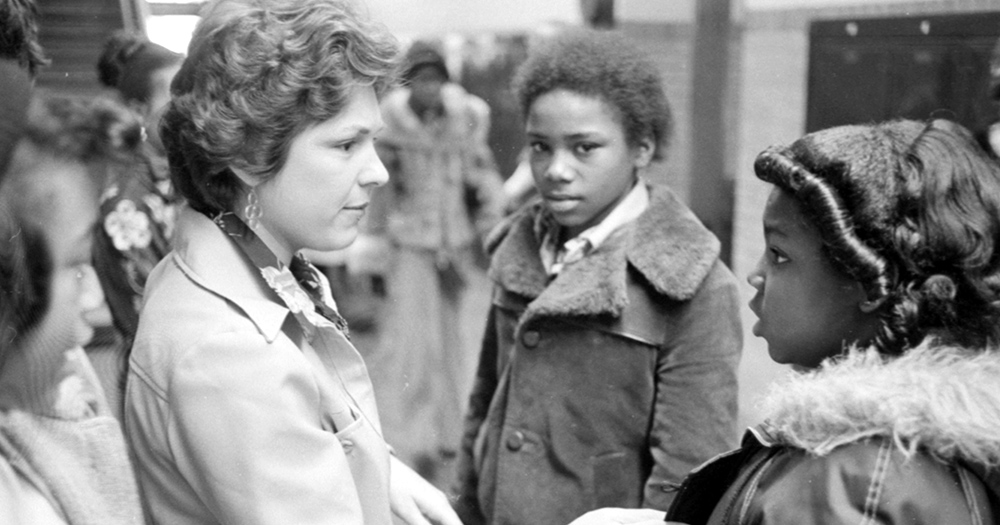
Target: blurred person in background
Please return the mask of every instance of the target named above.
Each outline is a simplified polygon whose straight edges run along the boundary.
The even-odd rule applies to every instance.
[[[566,31],[533,49],[515,77],[514,87],[525,118],[529,166],[540,197],[513,214],[492,232],[488,243],[494,291],[466,421],[459,460],[457,511],[465,524],[565,524],[588,511],[602,507],[645,507],[666,511],[673,497],[673,488],[691,468],[736,444],[737,368],[742,347],[738,289],[734,276],[719,258],[720,243],[669,188],[643,180],[648,165],[666,156],[673,121],[657,68],[637,49],[614,32]]]
[[[167,525],[202,524],[390,524],[395,516],[410,525],[460,525],[445,495],[393,456],[384,437],[366,365],[353,343],[324,276],[299,253],[306,248],[322,252],[344,249],[355,240],[374,188],[385,183],[388,175],[375,150],[375,138],[383,126],[377,98],[394,83],[398,65],[397,41],[382,27],[359,14],[351,2],[335,0],[217,0],[204,7],[185,60],[171,86],[171,102],[161,127],[174,183],[185,200],[173,239],[174,250],[150,274],[130,360],[125,397],[125,422],[146,510],[152,522]]]
[[[142,511],[126,445],[120,427],[107,404],[100,383],[82,347],[92,335],[90,315],[102,302],[102,293],[91,264],[92,225],[97,218],[99,185],[108,167],[135,154],[141,141],[141,126],[129,111],[108,101],[55,98],[30,98],[28,75],[6,60],[0,63],[0,176],[0,315],[0,523],[16,525],[87,524],[143,524]]]
[[[40,69],[50,63],[39,42],[38,7],[34,0],[1,0],[0,5],[0,58],[14,60],[34,78]]]
[[[993,124],[988,127],[986,136],[985,145],[995,156],[1000,157],[1000,40],[998,40],[993,49],[989,66],[990,79],[989,80],[988,95],[990,99],[994,104],[995,115]]]
[[[98,335],[87,349],[103,381],[111,405],[119,416],[128,354],[136,331],[145,282],[151,270],[170,250],[170,240],[180,200],[172,189],[167,162],[158,130],[160,116],[170,100],[169,86],[184,57],[135,34],[119,32],[107,41],[97,65],[99,79],[106,87],[114,89],[122,101],[139,114],[144,122],[144,137],[142,153],[109,173],[109,178],[103,182],[99,221],[95,224],[94,265],[101,283],[113,325],[98,326]]]
[[[393,250],[386,281],[387,302],[378,354],[371,356],[372,373],[387,435],[399,456],[423,475],[442,486],[448,483],[460,436],[461,415],[472,373],[475,352],[468,326],[481,326],[486,304],[479,308],[471,302],[473,287],[481,287],[484,303],[487,286],[483,269],[476,264],[484,236],[502,215],[502,183],[487,143],[490,107],[452,80],[441,52],[431,42],[417,41],[409,48],[405,59],[404,86],[387,95],[381,106],[386,126],[378,141],[379,153],[390,175],[389,184],[377,192],[376,199],[385,211],[384,228]]]

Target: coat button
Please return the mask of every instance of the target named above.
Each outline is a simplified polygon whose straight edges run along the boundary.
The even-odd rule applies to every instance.
[[[525,346],[529,348],[533,348],[537,346],[540,340],[540,333],[535,330],[529,330],[524,333],[522,337],[522,341]]]
[[[345,440],[341,442],[341,443],[343,451],[348,455],[353,451],[354,445],[353,441],[347,440]]]
[[[516,431],[511,434],[509,434],[506,441],[506,445],[509,450],[515,452],[519,450],[523,447],[524,441],[524,434],[520,431]]]

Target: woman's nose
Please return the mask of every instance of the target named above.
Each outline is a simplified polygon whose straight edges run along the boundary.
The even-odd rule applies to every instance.
[[[369,157],[368,164],[361,174],[359,181],[359,186],[381,186],[388,182],[389,178],[388,171],[373,145],[369,152]]]

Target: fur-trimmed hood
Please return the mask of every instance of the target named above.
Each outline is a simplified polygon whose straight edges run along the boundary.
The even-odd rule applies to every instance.
[[[842,359],[827,362],[820,370],[794,377],[789,382],[776,385],[764,403],[767,421],[762,427],[769,441],[806,450],[822,456],[839,446],[872,437],[890,437],[904,454],[911,455],[919,450],[944,460],[960,459],[978,465],[995,468],[1000,463],[1000,351],[974,352],[958,348],[935,345],[931,340],[897,358],[886,359],[873,350],[854,350]]]
[[[608,315],[619,317],[628,303],[627,278],[629,267],[639,272],[656,292],[676,300],[686,300],[692,298],[717,260],[720,248],[719,241],[669,189],[663,186],[647,184],[650,191],[650,206],[630,227],[619,230],[595,251],[583,259],[567,267],[550,283],[539,256],[540,241],[534,227],[536,217],[542,210],[542,203],[529,205],[499,225],[486,242],[492,258],[489,274],[492,280],[507,290],[531,299],[521,322],[536,316],[575,316]]]

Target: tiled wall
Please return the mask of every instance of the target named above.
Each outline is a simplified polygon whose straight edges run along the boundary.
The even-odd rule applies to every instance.
[[[875,1],[852,7],[771,12],[749,12],[740,24],[737,57],[733,62],[739,73],[731,91],[736,98],[739,131],[734,149],[736,181],[733,265],[734,272],[742,279],[753,267],[763,250],[761,213],[770,189],[752,173],[752,162],[758,152],[770,144],[789,142],[804,134],[807,96],[808,48],[809,22],[816,20],[864,17],[911,16],[1000,10],[1000,3],[995,0],[946,1],[881,4]],[[754,316],[744,307],[744,324],[747,338],[741,370],[741,419],[748,424],[760,418],[756,403],[768,387],[786,371],[769,360],[762,340],[753,337],[749,332]],[[752,295],[750,287],[745,286],[746,300]]]
[[[752,11],[737,9],[730,63],[732,67],[726,113],[732,124],[729,135],[719,147],[734,180],[735,198],[732,267],[741,283],[745,345],[741,369],[741,427],[760,420],[758,404],[762,394],[789,371],[769,360],[764,343],[749,332],[755,319],[745,304],[753,294],[745,278],[763,251],[761,213],[770,188],[753,175],[752,164],[757,153],[769,145],[793,141],[804,133],[807,96],[809,25],[811,21],[858,17],[910,16],[988,11],[1000,11],[998,0],[958,0],[899,2],[859,1],[857,5],[822,8]],[[620,26],[625,33],[649,51],[661,68],[676,120],[676,136],[666,163],[655,168],[649,177],[670,184],[684,198],[689,199],[691,105],[694,28],[690,23],[654,23],[628,22]]]

